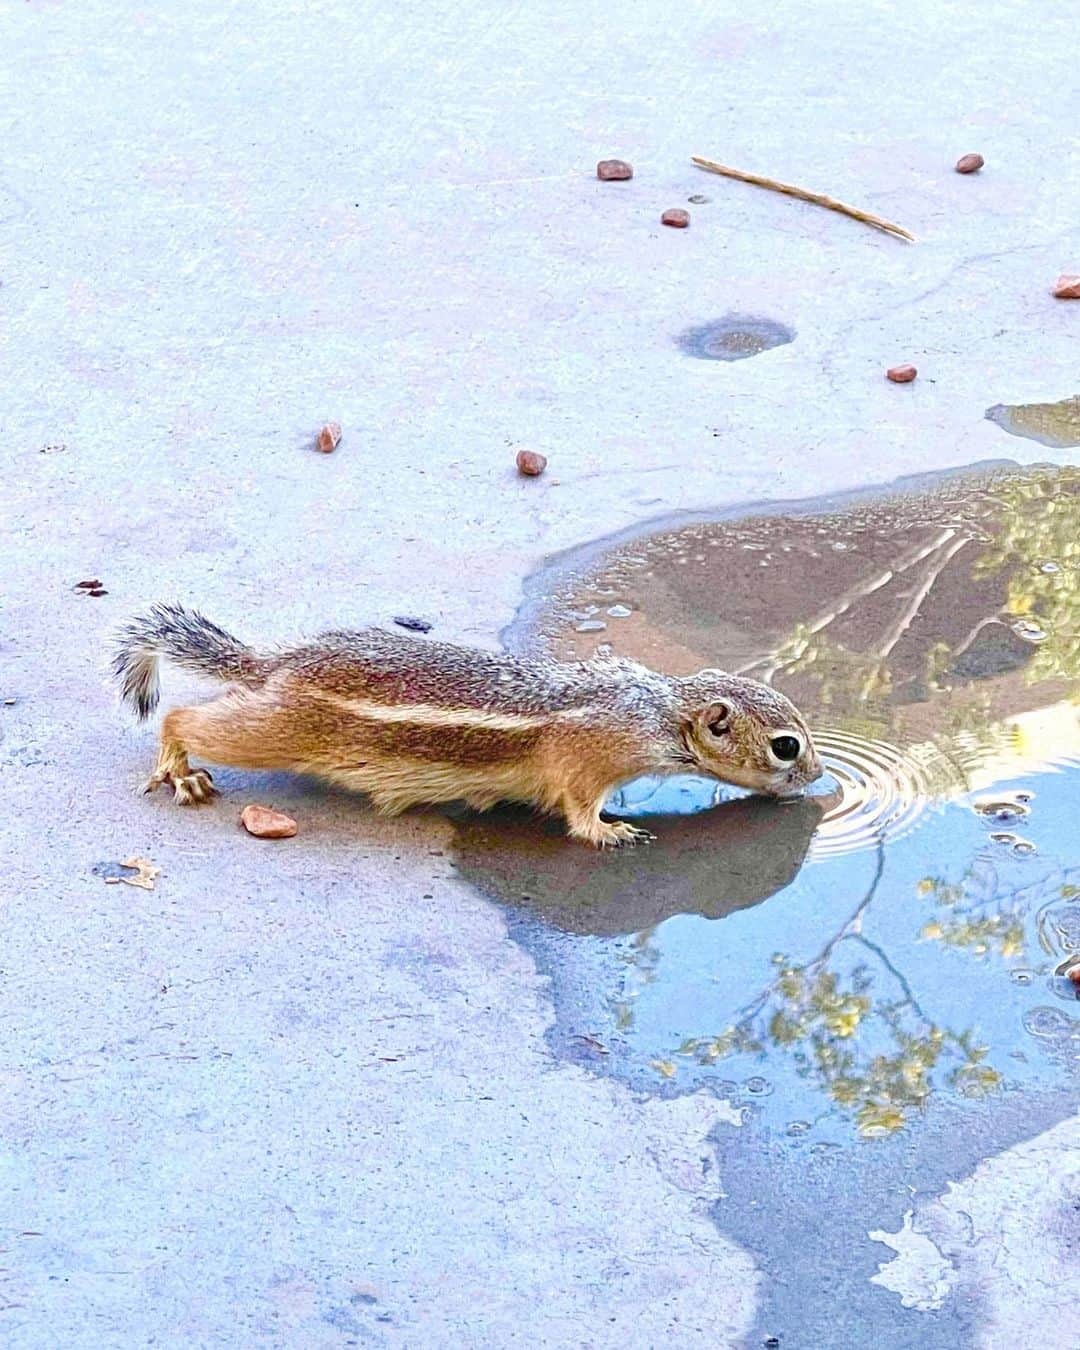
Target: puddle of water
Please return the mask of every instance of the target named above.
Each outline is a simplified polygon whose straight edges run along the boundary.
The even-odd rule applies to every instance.
[[[1018,405],[996,405],[987,410],[985,416],[1011,434],[1034,440],[1051,447],[1062,448],[1080,445],[1080,396],[1074,396],[1055,403]]]
[[[794,331],[772,320],[750,316],[728,315],[723,319],[686,330],[677,338],[678,344],[687,355],[709,360],[736,361],[751,357],[778,346],[790,343],[795,337]]]
[[[672,526],[559,564],[532,634],[563,658],[585,658],[603,647],[677,675],[716,665],[766,679],[794,699],[813,725],[830,773],[802,802],[780,805],[696,778],[642,779],[619,790],[619,814],[643,817],[659,840],[648,849],[597,857],[565,842],[560,826],[513,813],[457,821],[459,873],[509,904],[549,952],[567,1053],[575,1036],[603,1046],[593,1066],[645,1089],[670,1092],[710,1084],[790,1140],[833,1141],[894,1133],[918,1116],[934,1094],[990,1101],[1010,1087],[1059,1086],[1062,1068],[1080,1062],[1080,1006],[1066,971],[1080,951],[1080,469],[1042,469],[948,481],[936,491],[850,507]],[[582,616],[603,607],[605,631],[580,631]]]

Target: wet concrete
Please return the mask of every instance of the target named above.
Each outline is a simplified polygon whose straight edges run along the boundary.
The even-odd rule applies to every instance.
[[[872,1345],[883,1350],[950,1350],[970,1346],[995,1347],[1003,1343],[987,1302],[1011,1301],[1017,1321],[1027,1321],[1027,1337],[1058,1350],[1071,1346],[1067,1293],[1071,1260],[1066,1256],[1060,1282],[1044,1296],[1040,1285],[1017,1288],[972,1258],[1006,1226],[1021,1196],[1005,1192],[998,1212],[982,1216],[932,1255],[950,1274],[940,1298],[905,1307],[895,1286],[911,1297],[901,1281],[871,1282],[893,1254],[884,1246],[865,1241],[869,1232],[902,1230],[904,1214],[934,1204],[934,1198],[976,1171],[986,1156],[1058,1128],[1063,1151],[1047,1160],[1046,1193],[1024,1195],[1030,1222],[1045,1225],[1047,1258],[1069,1229],[1060,1212],[1062,1179],[1067,1187],[1072,1166],[1067,1144],[1076,1115],[1076,1090],[1052,1088],[1026,1098],[1011,1096],[973,1110],[937,1103],[909,1134],[866,1143],[853,1155],[780,1138],[754,1124],[740,1134],[720,1127],[715,1134],[726,1194],[716,1207],[717,1219],[746,1245],[770,1276],[754,1330],[744,1343],[761,1345],[771,1335],[793,1350],[839,1350]]]

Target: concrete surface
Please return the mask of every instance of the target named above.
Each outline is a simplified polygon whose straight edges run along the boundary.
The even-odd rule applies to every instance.
[[[0,985],[2,1128],[0,1339],[8,1347],[760,1344],[764,1264],[717,1219],[716,1196],[731,1191],[710,1141],[740,1133],[722,1100],[643,1101],[550,1051],[550,987],[499,911],[454,879],[440,817],[378,823],[357,803],[300,786],[222,774],[223,802],[197,815],[131,796],[153,746],[110,702],[99,673],[106,630],[151,599],[184,598],[256,642],[413,611],[445,635],[493,644],[541,556],[666,510],[835,491],[988,458],[1069,459],[982,420],[993,403],[1054,400],[1076,392],[1079,308],[1048,296],[1058,272],[1080,269],[1074,15],[1052,3],[746,6],[407,4],[201,0],[145,8],[118,0],[5,0],[0,6],[0,384],[3,599],[0,710],[5,868]],[[1032,1223],[1013,1241],[996,1217],[1080,1141],[1074,1122],[961,1173],[968,1234],[954,1192],[917,1209],[899,1258],[866,1288],[872,1322],[833,1321],[838,1346],[918,1343],[919,1320],[966,1292],[951,1344],[1015,1344],[1017,1294],[1061,1269],[1057,1231]],[[837,216],[693,170],[693,152],[807,184],[890,216],[919,235],[911,247]],[[736,311],[794,327],[793,343],[738,364],[694,361],[675,346],[680,331]],[[295,811],[303,825],[295,842],[266,846],[237,832],[237,809],[252,796]],[[162,866],[155,891],[105,884],[99,871],[134,853]],[[789,1288],[784,1348],[795,1346],[813,1271]],[[519,482],[511,465],[521,445],[550,455],[546,478]],[[612,154],[635,163],[632,183],[597,184],[591,166]],[[310,437],[331,416],[347,428],[334,456],[311,454]],[[660,228],[659,212],[704,192],[686,232]],[[883,368],[909,359],[921,368],[915,385],[886,385]],[[872,1272],[885,1250],[868,1236],[851,1259]],[[1038,1326],[1043,1347],[1075,1343],[1053,1319]],[[971,179],[950,169],[970,149],[988,161]],[[82,599],[71,586],[99,576],[109,596]],[[897,1232],[892,1204],[862,1231]]]

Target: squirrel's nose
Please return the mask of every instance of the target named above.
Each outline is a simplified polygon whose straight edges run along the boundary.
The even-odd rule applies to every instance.
[[[825,772],[822,763],[815,754],[808,764],[802,767],[793,766],[786,775],[787,790],[777,795],[800,795],[811,784],[819,779]]]

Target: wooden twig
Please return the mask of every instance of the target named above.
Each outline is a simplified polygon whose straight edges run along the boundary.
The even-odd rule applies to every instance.
[[[699,167],[707,171],[772,190],[806,201],[817,204],[882,230],[895,236],[914,242],[916,237],[905,229],[876,215],[848,205],[828,196],[765,177],[735,169],[694,155],[691,160]]]

